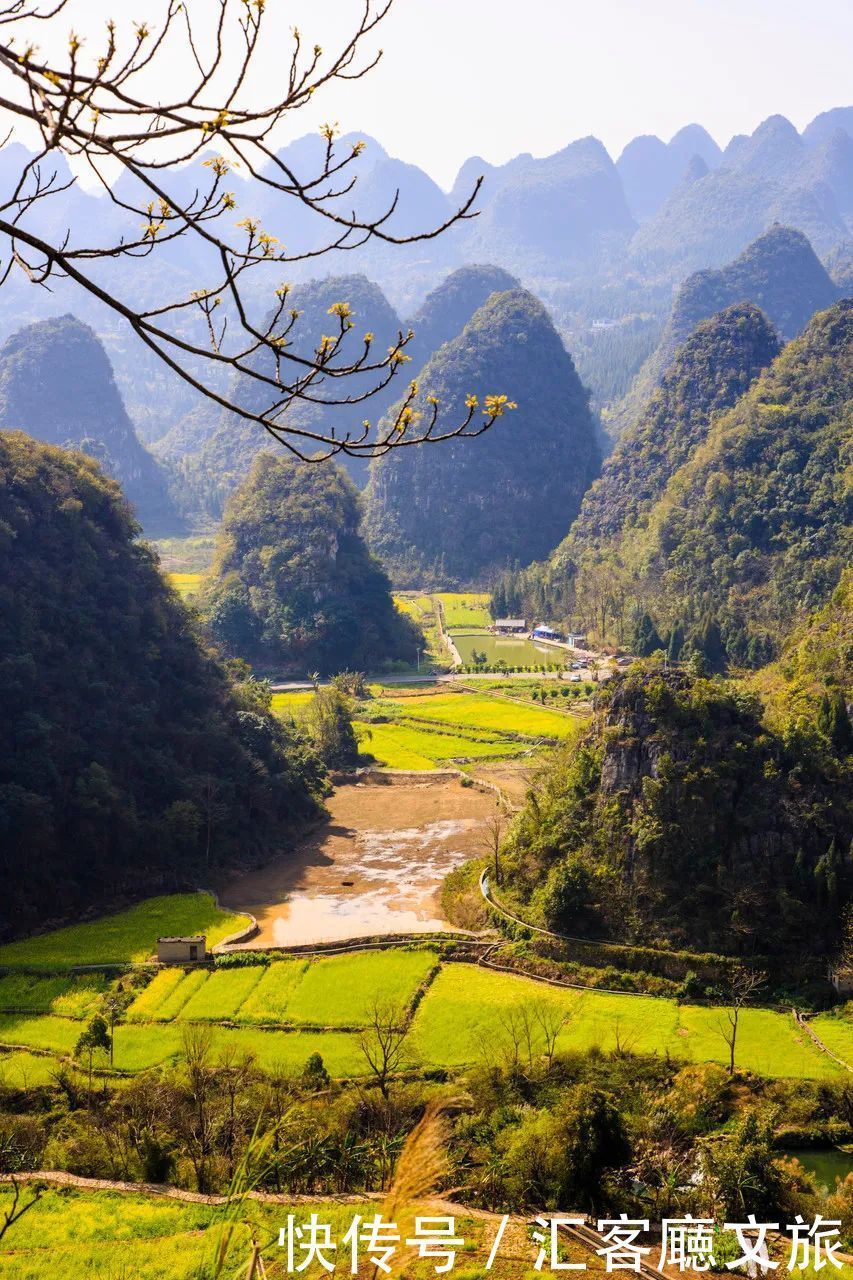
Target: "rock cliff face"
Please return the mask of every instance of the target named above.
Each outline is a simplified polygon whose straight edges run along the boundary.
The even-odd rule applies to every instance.
[[[167,490],[166,475],[138,438],[117,389],[109,359],[94,331],[70,314],[30,325],[12,335],[0,350],[0,428],[21,430],[44,443],[79,449],[96,458],[120,484],[147,533],[173,532],[178,521]]]

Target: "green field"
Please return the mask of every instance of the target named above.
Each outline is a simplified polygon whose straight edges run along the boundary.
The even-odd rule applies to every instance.
[[[199,594],[205,577],[203,573],[179,572],[172,572],[167,575],[172,586],[184,600],[190,601]]]
[[[315,959],[286,959],[264,966],[206,971],[160,970],[130,1009],[127,1021],[115,1026],[115,1069],[131,1073],[179,1058],[187,1028],[191,1021],[211,1024],[214,1049],[253,1055],[263,1068],[298,1073],[311,1053],[319,1052],[334,1076],[362,1075],[366,1069],[355,1029],[368,1023],[374,1002],[408,1005],[439,962],[434,948],[365,952]],[[668,1055],[677,1060],[726,1062],[728,1050],[721,1033],[724,1011],[645,996],[559,989],[525,978],[458,963],[441,965],[416,1010],[409,1047],[410,1061],[425,1067],[461,1067],[484,1058],[500,1060],[507,1043],[507,1012],[543,1004],[570,1015],[559,1041],[560,1050],[621,1050]],[[737,1066],[768,1077],[839,1079],[844,1071],[812,1044],[785,1012],[749,1008],[742,1013],[737,1050]],[[46,1081],[54,1058],[33,1056],[32,1051],[61,1056],[72,1055],[81,1030],[79,1021],[50,1012],[0,1015],[0,1044],[19,1052],[0,1056],[0,1068],[20,1073],[28,1071]],[[842,1056],[853,1057],[853,1023],[843,1017],[821,1016],[814,1028]]]
[[[44,971],[59,971],[86,964],[119,964],[144,962],[155,952],[157,937],[165,935],[205,934],[209,948],[249,923],[247,918],[218,908],[209,893],[194,893],[152,898],[130,909],[96,921],[72,926],[0,947],[0,970],[10,968]]]
[[[522,734],[534,737],[569,738],[577,736],[585,725],[584,719],[532,705],[523,705],[495,696],[460,693],[443,693],[403,698],[396,704],[401,715],[420,720],[432,720],[471,729],[482,729]]]
[[[277,692],[272,694],[272,710],[274,714],[295,716],[302,712],[310,703],[314,696],[313,690],[297,690],[299,691]]]
[[[154,1194],[48,1188],[42,1199],[13,1226],[0,1245],[0,1280],[46,1280],[55,1276],[84,1280],[197,1280],[200,1275],[212,1275],[211,1258],[222,1236],[223,1210],[213,1205],[190,1203]],[[336,1198],[309,1202],[268,1204],[252,1201],[238,1212],[232,1243],[220,1280],[245,1280],[252,1230],[256,1233],[270,1278],[284,1275],[283,1251],[278,1247],[278,1234],[286,1214],[294,1211],[300,1224],[316,1213],[320,1222],[329,1224],[333,1240],[340,1243],[355,1214],[375,1213],[377,1202],[342,1202]],[[472,1218],[461,1208],[455,1214],[457,1233],[463,1242],[458,1249],[454,1274],[468,1280],[481,1274],[494,1237],[494,1225],[480,1214]],[[532,1269],[538,1246],[520,1229],[509,1228],[512,1245],[501,1250],[490,1273],[494,1280],[514,1280]],[[587,1265],[593,1274],[603,1274],[602,1259],[571,1241],[564,1256]],[[405,1271],[420,1280],[434,1280],[436,1261],[429,1258],[410,1262]],[[329,1275],[316,1260],[298,1273],[307,1280],[318,1280]],[[0,1186],[0,1212],[8,1207],[11,1190]],[[518,1250],[529,1256],[529,1266],[519,1269]]]
[[[354,722],[359,735],[361,752],[370,755],[382,766],[397,769],[430,770],[454,760],[489,758],[507,758],[525,751],[525,745],[493,735],[486,741],[453,733],[442,733],[431,731],[428,726],[399,723],[376,723]]]
[[[728,1048],[719,1030],[726,1014],[719,1008],[677,1005],[673,1000],[595,992],[562,991],[527,979],[460,965],[443,967],[419,1008],[412,1026],[416,1052],[425,1060],[452,1066],[499,1054],[506,1011],[541,1001],[568,1013],[570,1020],[559,1039],[560,1050],[614,1050],[618,1045],[631,1051],[664,1054],[690,1061],[727,1062]],[[841,1069],[802,1037],[791,1016],[770,1010],[747,1009],[742,1012],[737,1051],[737,1066],[771,1077],[800,1078],[840,1078]]]
[[[455,628],[485,628],[492,624],[488,606],[490,597],[487,593],[437,593],[435,598],[441,602],[445,626],[448,630]]]
[[[270,965],[220,969],[212,973],[201,970],[187,972],[178,968],[162,969],[128,1009],[128,1021],[138,1024],[144,1022],[236,1021],[263,1024],[290,1024],[307,1027],[361,1026],[366,1023],[374,1004],[388,1002],[405,1006],[435,966],[436,954],[427,948],[413,951],[365,952],[312,960],[285,958]]]
[[[13,973],[0,978],[0,1013],[26,1012],[43,1013],[54,1013],[61,1016],[81,1019],[92,1013],[109,984],[103,976],[94,974],[76,978],[68,976],[40,977],[25,973]]]
[[[845,1061],[853,1066],[853,1021],[846,1011],[819,1015],[810,1021],[810,1026],[827,1047]]]
[[[0,1053],[0,1085],[10,1088],[27,1089],[52,1084],[57,1065],[54,1057],[19,1051]]]

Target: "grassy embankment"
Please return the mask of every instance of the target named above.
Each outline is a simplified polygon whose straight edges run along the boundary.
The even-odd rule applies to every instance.
[[[417,991],[434,975],[412,1018],[409,1046],[410,1066],[457,1068],[484,1058],[499,1059],[506,1046],[505,1013],[542,1001],[555,1006],[568,1017],[557,1044],[560,1051],[631,1050],[695,1062],[727,1062],[723,1010],[651,997],[554,988],[524,977],[493,972],[467,964],[444,963],[438,949],[426,947],[319,958],[286,958],[246,968],[189,971],[169,969],[134,977],[139,986],[134,1001],[115,1029],[115,1069],[131,1073],[180,1058],[185,1027],[199,1023],[210,1027],[215,1048],[252,1052],[263,1069],[299,1072],[312,1052],[319,1052],[334,1076],[358,1076],[365,1070],[358,1034],[377,998],[413,1007]],[[198,894],[161,900],[101,921],[0,948],[0,1044],[13,1051],[0,1055],[0,1078],[17,1085],[47,1083],[61,1058],[71,1056],[85,1021],[99,1006],[114,976],[70,974],[61,938],[73,937],[77,963],[149,955],[158,931],[179,932],[202,918]],[[770,1077],[838,1079],[844,1070],[814,1046],[785,1012],[748,1008],[742,1012],[737,1054],[739,1068]],[[814,1028],[844,1056],[853,1057],[853,1021],[843,1015],[816,1019]],[[220,919],[208,898],[209,935],[233,927],[234,918]],[[142,940],[139,923],[147,917],[151,932]]]

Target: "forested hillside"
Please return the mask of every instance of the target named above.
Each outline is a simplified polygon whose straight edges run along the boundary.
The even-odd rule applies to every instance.
[[[747,303],[732,306],[698,325],[681,348],[637,425],[621,436],[612,455],[606,461],[601,476],[586,494],[569,541],[575,551],[603,544],[635,523],[661,495],[671,477],[706,437],[714,415],[732,406],[779,353],[779,341],[771,324],[757,307]]]
[[[487,265],[467,265],[453,272],[428,294],[410,324],[415,336],[406,351],[413,358],[410,372],[417,373],[431,356],[445,343],[457,337],[478,310],[494,292],[506,292],[520,287],[518,280],[501,268]]]
[[[387,577],[378,561],[369,553],[359,532],[360,511],[357,492],[344,469],[332,463],[316,465],[297,462],[286,454],[259,454],[247,478],[227,504],[220,530],[210,586],[204,605],[213,639],[228,653],[280,671],[333,673],[348,668],[374,671],[399,659],[411,666],[424,640],[418,628],[394,608]]]
[[[838,299],[840,292],[803,234],[789,227],[775,226],[755,240],[736,259],[720,269],[701,270],[692,275],[680,286],[658,346],[642,367],[624,400],[608,416],[608,431],[614,439],[634,423],[642,412],[649,398],[674,359],[678,349],[701,321],[736,303],[748,301],[760,308],[786,341],[800,334],[814,313],[829,306]]]
[[[377,460],[371,468],[366,529],[371,543],[399,581],[438,579],[473,583],[514,562],[526,563],[543,556],[562,538],[577,512],[584,492],[598,471],[599,459],[587,394],[543,305],[524,290],[493,295],[455,340],[442,348],[424,369],[419,380],[423,396],[434,396],[454,414],[463,414],[467,396],[477,387],[493,394],[510,394],[519,407],[506,412],[482,438],[401,450]]]
[[[833,136],[809,145],[784,116],[770,116],[748,137],[742,135],[731,140],[716,168],[679,183],[656,214],[639,229],[630,245],[632,265],[648,274],[663,270],[677,278],[700,268],[717,266],[739,253],[747,243],[777,222],[799,228],[822,253],[843,242],[849,233],[845,218],[849,160],[836,161]]]
[[[167,476],[138,438],[123,405],[106,352],[93,330],[70,314],[28,326],[11,335],[0,350],[0,428],[23,431],[49,444],[79,448],[97,458],[122,486],[137,515],[151,537],[174,531],[179,519],[167,491]]]
[[[119,896],[150,895],[162,888],[196,883],[216,866],[242,860],[259,860],[280,851],[295,824],[316,812],[323,771],[303,741],[270,716],[266,689],[244,678],[238,685],[206,650],[189,615],[160,574],[152,551],[135,539],[138,530],[116,485],[86,456],[38,443],[20,432],[0,434],[0,752],[0,933],[24,931],[47,919],[78,914]]]
[[[606,547],[597,565],[586,570],[575,582],[575,607],[620,630],[638,607],[652,613],[660,634],[680,621],[714,617],[722,632],[724,646],[731,659],[754,661],[779,645],[796,620],[828,599],[853,552],[853,492],[850,485],[850,449],[853,436],[853,301],[847,300],[815,316],[802,337],[789,344],[737,405],[715,421],[706,439],[672,477],[640,529],[614,551]]]
[[[764,728],[760,700],[678,671],[638,670],[613,681],[597,695],[595,721],[586,738],[554,759],[512,830],[503,859],[504,893],[510,892],[549,927],[571,934],[595,934],[643,944],[668,944],[744,955],[824,953],[832,948],[851,881],[850,841],[853,834],[853,759],[825,733],[791,727],[779,735]]]

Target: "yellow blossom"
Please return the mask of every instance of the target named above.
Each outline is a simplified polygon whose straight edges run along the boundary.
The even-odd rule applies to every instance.
[[[485,407],[483,411],[487,416],[491,416],[495,418],[501,417],[506,411],[513,410],[518,407],[516,402],[510,401],[506,395],[488,395],[485,399]]]

